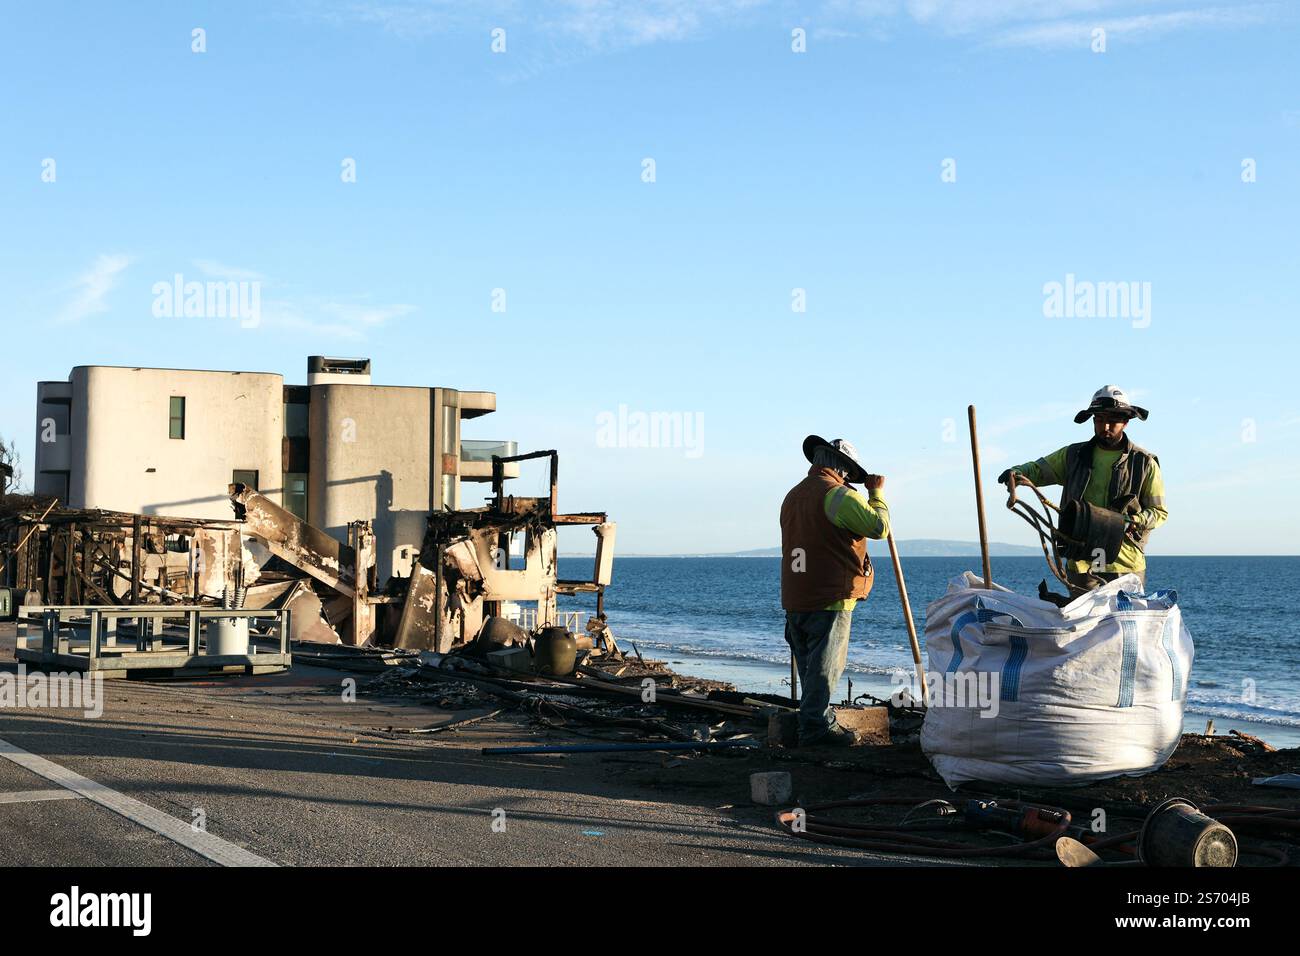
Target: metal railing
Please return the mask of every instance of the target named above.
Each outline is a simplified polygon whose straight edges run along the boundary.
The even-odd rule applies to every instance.
[[[177,605],[101,606],[40,606],[18,608],[15,658],[46,663],[63,663],[90,670],[148,667],[174,669],[201,663],[209,667],[263,663],[268,666],[290,663],[291,610],[285,609],[234,609]],[[208,655],[203,624],[224,619],[257,619],[271,622],[279,650],[260,653],[251,638],[247,654]],[[133,620],[132,636],[134,646],[118,644],[120,621]],[[39,622],[40,648],[30,646],[32,623]],[[169,622],[184,622],[172,629],[168,634]]]
[[[568,630],[576,634],[585,634],[585,625],[590,612],[578,610],[576,611],[557,611],[557,619],[554,623],[562,625]],[[538,608],[518,607],[518,615],[507,615],[512,621],[525,630],[532,632],[538,629]],[[542,622],[542,627],[552,622]]]

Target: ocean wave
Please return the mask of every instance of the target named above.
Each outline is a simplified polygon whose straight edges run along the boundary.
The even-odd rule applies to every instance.
[[[1193,704],[1189,703],[1186,709],[1186,713],[1231,720],[1239,720],[1244,722],[1285,727],[1300,727],[1300,715],[1285,713],[1263,713],[1253,708],[1235,708],[1225,705],[1221,706]]]
[[[1239,694],[1209,694],[1193,690],[1187,697],[1186,710],[1191,713],[1283,726],[1300,726],[1300,709],[1295,701],[1289,700],[1280,701],[1278,706],[1269,707],[1256,704],[1252,705],[1243,703]]]
[[[1300,702],[1284,701],[1273,707],[1242,704],[1239,694],[1213,694],[1201,689],[1193,689],[1187,698],[1186,713],[1284,727],[1300,727]],[[686,642],[638,640],[638,646],[661,653],[771,667],[776,674],[785,675],[790,660],[788,654],[709,647]],[[901,669],[911,673],[911,658],[902,653],[897,664],[890,665],[850,659],[846,664],[845,674],[888,678]]]
[[[712,648],[689,644],[646,640],[636,640],[639,647],[694,657],[769,665],[782,669],[783,674],[788,668],[789,654],[738,651],[730,648]],[[846,663],[845,672],[883,676],[890,676],[900,668],[910,671],[911,661],[907,658],[894,666],[874,664],[851,659]]]

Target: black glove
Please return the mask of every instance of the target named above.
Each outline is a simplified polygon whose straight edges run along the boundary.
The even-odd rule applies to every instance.
[[[1007,484],[1009,481],[1012,473],[1012,469],[1007,469],[999,475],[997,481],[1001,484]]]

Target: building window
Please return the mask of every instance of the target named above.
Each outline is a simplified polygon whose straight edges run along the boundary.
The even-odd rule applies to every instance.
[[[234,470],[232,473],[232,482],[236,484],[242,484],[255,491],[259,489],[258,482],[259,471],[255,470]]]
[[[172,439],[185,439],[185,397],[171,396],[170,401],[169,436]]]
[[[51,421],[54,425],[54,436],[70,435],[70,406],[67,402],[56,400],[41,400],[38,396],[40,427],[43,434],[47,431],[48,425]]]
[[[284,435],[291,438],[306,438],[309,434],[309,413],[310,407],[307,402],[293,401],[285,401],[284,406]]]
[[[303,521],[307,521],[307,474],[287,472],[284,475],[284,489],[283,496],[284,508]]]

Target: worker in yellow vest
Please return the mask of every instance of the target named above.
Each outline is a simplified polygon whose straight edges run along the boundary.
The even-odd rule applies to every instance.
[[[1089,441],[1068,445],[1044,457],[1007,469],[997,480],[1006,485],[1014,472],[1021,474],[1036,486],[1062,484],[1061,508],[1064,512],[1068,503],[1082,501],[1124,516],[1123,539],[1115,559],[1109,563],[1101,556],[1071,561],[1067,569],[1069,584],[1090,590],[1125,573],[1137,574],[1145,590],[1146,569],[1145,548],[1151,532],[1167,520],[1164,484],[1157,456],[1133,443],[1124,433],[1130,420],[1147,420],[1148,410],[1131,403],[1122,388],[1108,384],[1094,394],[1088,407],[1075,414],[1078,425],[1092,418],[1095,433]]]
[[[883,494],[884,477],[866,473],[852,445],[840,438],[830,442],[811,434],[803,442],[803,451],[811,466],[806,477],[787,494],[781,508],[782,553],[781,596],[786,615],[785,638],[792,650],[802,691],[798,716],[800,745],[848,746],[856,743],[856,735],[836,722],[829,702],[845,668],[853,608],[872,590],[873,570],[867,551],[867,538],[884,539],[889,532],[889,513]],[[850,487],[850,483],[862,483],[869,493],[865,496]]]

